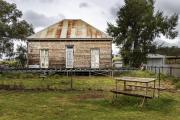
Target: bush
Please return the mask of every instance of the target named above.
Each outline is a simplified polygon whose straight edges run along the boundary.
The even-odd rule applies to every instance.
[[[152,73],[153,72],[145,71],[138,70],[136,71],[132,71],[124,72],[119,75],[123,76],[136,77],[157,77],[156,74]]]
[[[172,78],[173,83],[177,83],[180,82],[180,79],[178,78]]]
[[[14,67],[14,68],[18,67],[18,62],[14,60],[12,61],[2,61],[1,60],[0,65],[4,65],[10,67]]]
[[[179,82],[175,83],[176,88],[179,89],[180,89],[180,81],[177,81]]]
[[[64,76],[57,74],[55,74],[50,77],[56,79],[57,79],[61,77],[62,77]]]
[[[32,73],[14,73],[10,72],[12,73],[4,73],[0,76],[4,78],[17,79],[24,79],[33,78],[37,78],[40,76],[38,74]]]

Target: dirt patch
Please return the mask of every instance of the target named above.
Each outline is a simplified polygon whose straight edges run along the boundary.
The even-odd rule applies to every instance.
[[[77,99],[83,100],[90,99],[95,99],[104,98],[104,96],[103,92],[97,92],[91,91],[93,92],[85,93],[80,94],[82,95],[77,95]]]
[[[171,81],[167,80],[165,82],[164,80],[161,84],[161,86],[167,90],[175,90],[176,89],[175,85],[173,85]]]

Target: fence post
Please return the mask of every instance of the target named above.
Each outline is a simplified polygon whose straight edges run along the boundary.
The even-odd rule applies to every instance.
[[[73,88],[73,81],[72,77],[73,73],[72,75],[72,68],[71,71],[71,86],[70,86],[72,90]]]
[[[170,76],[172,76],[172,67],[170,67]]]
[[[159,66],[159,71],[158,78],[159,82],[158,85],[159,83],[158,88],[158,97],[159,99],[160,89],[160,78],[161,80],[160,75],[160,68]]]
[[[91,77],[91,71],[89,69],[89,77]]]
[[[113,79],[114,75],[114,70],[112,70],[111,78],[112,77]]]
[[[66,76],[69,77],[69,73],[67,69],[66,72]]]
[[[155,67],[155,75],[156,73],[156,65]]]

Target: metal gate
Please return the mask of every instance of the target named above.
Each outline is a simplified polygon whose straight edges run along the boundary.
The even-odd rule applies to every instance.
[[[66,68],[73,68],[74,57],[73,54],[73,47],[68,48],[67,46],[66,51]]]
[[[49,66],[49,62],[48,53],[48,49],[41,49],[40,52],[40,67],[43,68],[48,68]]]
[[[99,60],[100,56],[99,53],[99,49],[91,49],[91,68],[99,68]]]

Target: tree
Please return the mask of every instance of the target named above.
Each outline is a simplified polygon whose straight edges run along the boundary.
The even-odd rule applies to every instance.
[[[129,65],[133,67],[139,67],[142,63],[146,62],[146,58],[147,54],[152,52],[154,47],[154,40],[156,37],[160,37],[160,35],[163,35],[170,39],[174,39],[178,34],[177,30],[176,32],[176,27],[178,23],[178,16],[179,15],[175,14],[169,17],[168,16],[164,16],[163,12],[159,11],[155,12],[154,7],[154,0],[125,0],[125,5],[121,7],[117,13],[116,25],[109,23],[108,22],[108,27],[107,31],[113,38],[114,36],[114,42],[117,46],[121,46],[121,56],[122,54],[124,64]]]
[[[0,0],[0,59],[4,53],[7,57],[14,55],[13,52],[14,48],[14,44],[13,40],[25,40],[27,36],[28,36],[34,33],[33,30],[32,25],[28,24],[25,20],[22,20],[22,12],[17,9],[15,4],[11,4],[3,0]]]
[[[165,46],[161,46],[163,47],[159,47],[157,50],[157,53],[160,54],[168,56],[180,56],[180,48],[179,48],[176,46],[169,47]]]
[[[27,62],[27,50],[26,46],[21,45],[19,46],[18,46],[16,50],[17,53],[16,56],[17,54],[16,59],[17,61],[20,66],[21,67],[25,67],[25,66]]]

